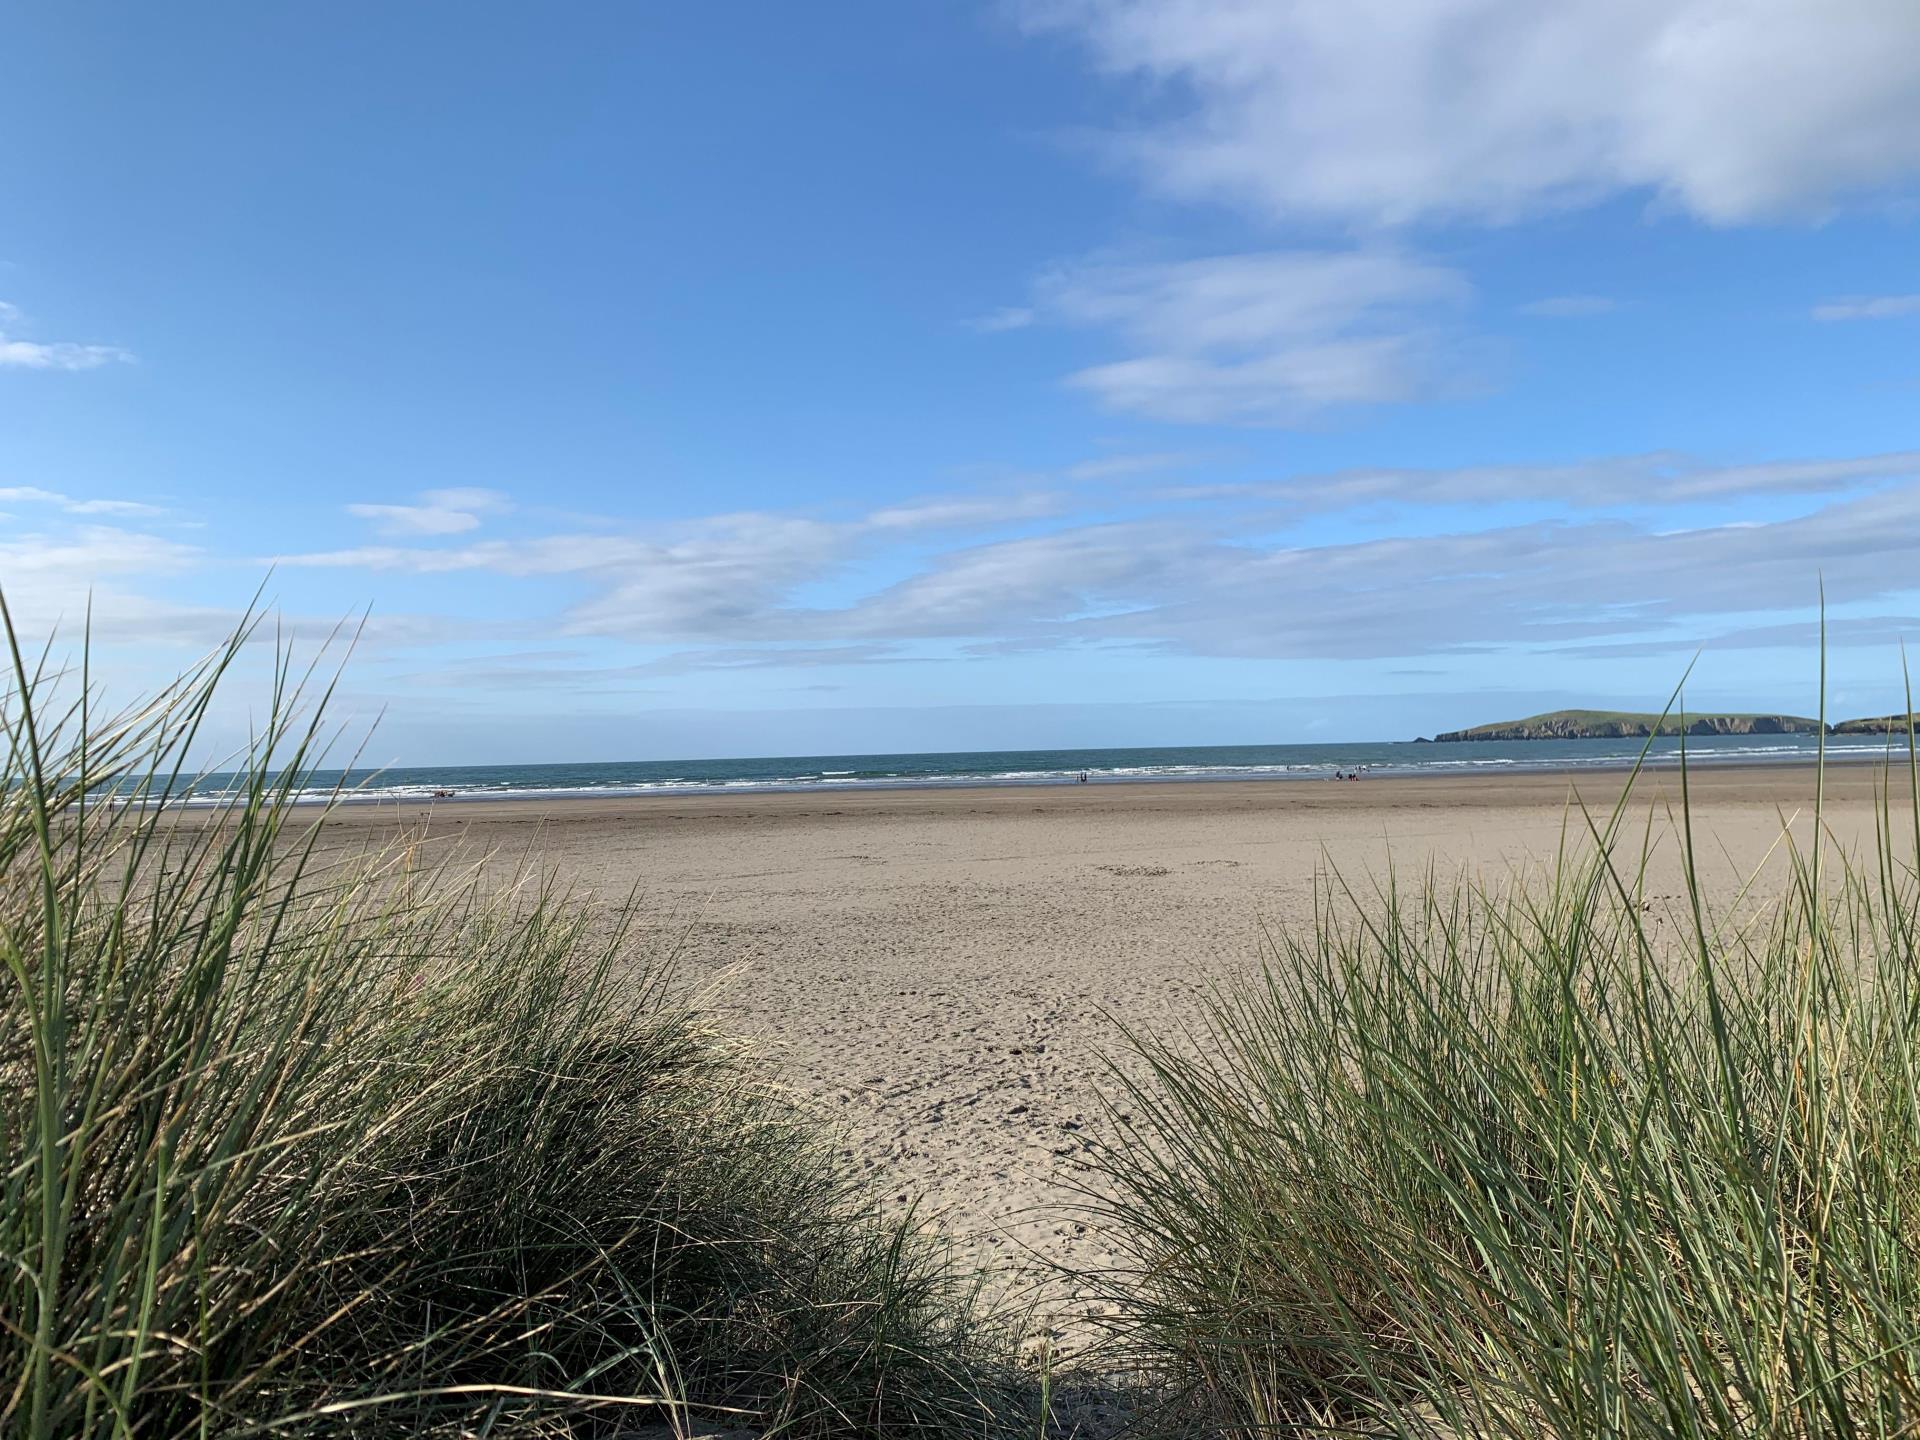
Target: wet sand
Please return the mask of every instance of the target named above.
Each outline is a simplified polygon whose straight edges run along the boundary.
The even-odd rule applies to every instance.
[[[1363,890],[1389,865],[1500,877],[1550,859],[1568,827],[1580,836],[1576,793],[1603,823],[1625,777],[1591,772],[1497,777],[1088,785],[701,797],[348,806],[337,817],[340,839],[421,827],[448,844],[533,859],[613,911],[635,896],[640,949],[675,961],[729,1023],[765,1042],[781,1077],[840,1128],[846,1151],[895,1206],[922,1196],[974,1263],[1002,1275],[1035,1273],[1051,1260],[1098,1266],[1103,1242],[1078,1226],[1061,1183],[1098,1129],[1121,1024],[1164,1032],[1193,1022],[1209,985],[1259,967],[1265,929],[1311,924],[1315,893],[1331,866]],[[1802,845],[1810,838],[1814,775],[1808,767],[1698,769],[1691,778],[1698,855],[1708,886],[1727,896],[1758,869],[1762,891],[1776,890],[1785,872],[1775,845],[1787,820]],[[1651,816],[1655,895],[1678,894],[1677,774],[1642,775],[1629,806],[1636,849]],[[1877,765],[1851,764],[1827,772],[1827,821],[1842,845],[1870,846]],[[1897,816],[1908,823],[1904,774],[1895,774]]]

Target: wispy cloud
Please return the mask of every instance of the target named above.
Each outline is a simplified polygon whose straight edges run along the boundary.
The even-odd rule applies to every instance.
[[[1145,79],[1177,103],[1155,107],[1156,120],[1113,138],[1113,151],[1162,191],[1187,198],[1231,198],[1287,220],[1309,217],[1374,228],[1444,217],[1504,221],[1640,190],[1716,225],[1822,213],[1841,202],[1910,185],[1920,167],[1920,8],[1901,0],[1846,0],[1820,5],[1651,0],[1539,5],[1520,0],[1355,0],[1337,5],[1298,0],[1019,0],[1031,25],[1077,35],[1109,74]]]
[[[445,536],[471,532],[483,524],[483,516],[502,513],[512,508],[509,498],[500,492],[481,488],[444,488],[425,491],[411,504],[357,503],[346,506],[348,514],[373,522],[379,534],[395,536]]]
[[[438,689],[537,690],[638,695],[656,693],[652,684],[679,675],[788,669],[805,670],[912,663],[916,660],[896,645],[869,643],[831,645],[710,648],[681,650],[643,662],[593,665],[578,657],[506,654],[470,660],[458,659],[428,669],[397,672],[387,677],[387,684],[426,685]],[[840,689],[838,684],[794,688]]]
[[[165,513],[163,508],[142,502],[105,498],[77,498],[32,486],[0,487],[0,504],[29,504],[54,506],[66,513],[79,516],[150,517]]]
[[[64,629],[76,634],[85,620],[95,639],[105,641],[177,640],[210,645],[232,629],[237,613],[160,601],[140,589],[141,584],[182,575],[204,562],[200,549],[172,540],[115,527],[85,526],[66,534],[31,533],[0,540],[0,577],[4,577],[9,610],[21,633],[38,638]]]
[[[57,636],[77,645],[83,629],[94,644],[136,646],[142,662],[151,660],[158,647],[180,646],[202,653],[226,642],[249,617],[242,605],[263,575],[248,561],[235,576],[232,564],[203,546],[121,525],[58,522],[55,528],[0,534],[0,577],[14,625],[35,643]],[[280,612],[269,594],[260,598],[272,618],[251,636],[256,643],[318,645],[344,634],[354,634],[363,649],[429,645],[470,636],[476,627],[455,618],[392,612],[355,617],[359,604],[343,603],[338,612]],[[10,487],[0,496],[55,506],[66,514],[87,518],[107,514],[135,519],[158,510],[132,502],[76,501],[33,487]],[[223,588],[237,603],[209,605],[178,597],[179,587],[220,571],[228,572]],[[490,624],[484,631],[491,640],[502,627]]]
[[[1811,311],[1813,318],[1825,322],[1867,319],[1884,319],[1920,316],[1920,294],[1860,296],[1832,300],[1816,306]]]
[[[680,651],[640,667],[652,674],[668,674],[701,671],[732,671],[786,668],[805,669],[914,663],[917,657],[910,656],[895,644],[852,643],[814,646],[738,647]]]
[[[974,318],[968,322],[969,328],[984,333],[996,333],[1026,328],[1034,322],[1035,314],[1031,307],[1005,306]]]
[[[1624,641],[1561,647],[1555,653],[1582,658],[1604,659],[1637,658],[1736,649],[1782,649],[1805,653],[1815,651],[1824,642],[1829,649],[1860,646],[1890,646],[1920,642],[1920,616],[1901,614],[1865,617],[1838,617],[1743,627],[1704,637],[1694,632]]]
[[[116,346],[62,342],[48,343],[23,340],[0,331],[0,367],[66,371],[84,371],[119,362],[131,362],[131,353]]]
[[[862,527],[880,530],[916,530],[990,526],[1044,517],[1058,513],[1065,505],[1065,497],[1049,492],[1039,491],[1004,496],[932,498],[874,510],[861,523]]]
[[[84,594],[87,579],[177,573],[193,565],[201,553],[194,547],[150,535],[117,528],[93,526],[67,536],[27,535],[0,542],[0,572],[12,579],[20,577],[73,583],[74,593]]]
[[[1365,505],[1464,506],[1519,502],[1547,502],[1577,510],[1622,506],[1654,506],[1730,500],[1768,495],[1819,495],[1897,482],[1920,483],[1920,450],[1862,456],[1714,465],[1683,454],[1664,452],[1553,464],[1528,464],[1431,468],[1369,468],[1310,474],[1273,481],[1168,487],[1159,492],[1164,498],[1191,500],[1272,500],[1311,510],[1335,510]]]
[[[548,691],[642,695],[654,692],[636,682],[651,671],[640,665],[560,665],[517,663],[504,657],[476,660],[453,660],[424,669],[392,674],[384,678],[389,686],[428,687],[438,691],[472,690],[492,693]]]
[[[26,318],[16,306],[0,301],[0,368],[81,371],[133,360],[132,354],[119,346],[87,343],[35,341],[25,338],[18,332],[26,328]]]
[[[1603,640],[1666,625],[1811,601],[1811,576],[1825,569],[1835,601],[1888,602],[1915,589],[1909,556],[1920,539],[1920,492],[1912,488],[1835,503],[1810,515],[1762,525],[1729,523],[1665,533],[1621,520],[1548,523],[1307,547],[1245,541],[1203,525],[1105,527],[992,545],[940,558],[926,574],[860,601],[830,621],[842,630],[881,636],[984,634],[1056,645],[1121,644],[1183,654],[1255,658],[1390,658]]]
[[[1068,466],[1063,473],[1067,479],[1082,482],[1121,479],[1147,473],[1187,468],[1203,463],[1213,457],[1205,452],[1181,451],[1162,451],[1117,454],[1084,461]]]
[[[853,520],[835,521],[766,512],[749,512],[700,518],[647,535],[592,533],[553,534],[522,541],[482,540],[446,547],[378,545],[317,552],[293,552],[262,558],[261,564],[306,568],[356,568],[428,574],[487,571],[519,576],[601,573],[638,577],[624,583],[638,589],[661,583],[661,576],[672,575],[674,588],[712,593],[717,609],[725,610],[727,593],[751,594],[769,583],[778,584],[795,566],[807,570],[844,557],[866,538],[960,528],[989,528],[1055,514],[1063,501],[1048,491],[998,496],[931,497],[878,509]]]
[[[1350,471],[1257,487],[1193,487],[1169,492],[1160,512],[1117,519],[995,502],[925,501],[841,522],[772,512],[712,517],[638,535],[552,535],[450,546],[391,546],[288,557],[288,565],[396,569],[424,575],[472,571],[511,580],[569,574],[592,591],[551,623],[554,633],[693,648],[659,664],[685,670],[885,663],[916,642],[941,642],[973,655],[1098,646],[1219,657],[1367,659],[1632,642],[1661,627],[1725,625],[1727,617],[1790,606],[1823,570],[1836,603],[1895,604],[1917,589],[1910,558],[1920,547],[1920,453],[1727,465],[1667,455],[1603,458],[1568,465]],[[1349,510],[1385,503],[1468,506],[1533,497],[1552,498],[1566,518],[1494,525],[1467,516],[1446,532],[1311,544],[1275,532],[1274,499],[1295,499],[1304,510]],[[1746,503],[1760,496],[1796,496],[1812,505],[1786,519],[1755,522]],[[1041,515],[1003,530],[1015,513]]]
[[[1564,319],[1587,318],[1611,313],[1619,308],[1618,302],[1610,297],[1585,294],[1574,294],[1542,298],[1519,306],[1521,313],[1532,317]]]
[[[1179,422],[1287,426],[1337,408],[1422,398],[1460,384],[1459,348],[1449,334],[1449,319],[1471,296],[1470,286],[1457,272],[1386,251],[1274,251],[1165,262],[1096,261],[1060,267],[1042,276],[1036,287],[1036,312],[1048,321],[1109,332],[1133,353],[1121,359],[1081,370],[1066,381],[1111,409]]]

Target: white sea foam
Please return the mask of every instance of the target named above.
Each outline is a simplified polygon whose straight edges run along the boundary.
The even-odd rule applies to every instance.
[[[1304,781],[1351,773],[1380,777],[1525,771],[1623,769],[1641,756],[1640,741],[1488,742],[1405,745],[1222,747],[1216,750],[1069,752],[843,757],[833,767],[808,760],[677,762],[671,764],[469,767],[452,770],[401,770],[373,775],[345,788],[315,783],[295,797],[302,803],[330,802],[411,804],[508,798],[539,800],[886,789],[1075,784],[1083,774],[1102,784],[1242,780]],[[1714,737],[1687,743],[1688,762],[1702,766],[1810,761],[1816,749],[1810,738]],[[1883,758],[1888,750],[1880,738],[1829,738],[1826,754],[1835,761]],[[207,779],[189,804],[226,803],[216,776]],[[1679,745],[1665,740],[1649,753],[1650,763],[1665,767],[1678,761]]]

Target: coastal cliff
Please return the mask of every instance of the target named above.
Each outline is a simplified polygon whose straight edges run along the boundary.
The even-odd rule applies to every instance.
[[[1435,735],[1435,742],[1643,738],[1655,734],[1680,735],[1817,734],[1822,727],[1817,719],[1781,714],[1715,714],[1682,716],[1610,711],[1562,710],[1508,722],[1495,723]],[[1894,722],[1880,721],[1850,721],[1845,724],[1872,727]]]
[[[1920,714],[1910,717],[1906,715],[1895,714],[1886,716],[1848,720],[1832,726],[1831,733],[1838,735],[1853,735],[1864,734],[1905,736],[1911,721],[1916,729],[1920,729]]]

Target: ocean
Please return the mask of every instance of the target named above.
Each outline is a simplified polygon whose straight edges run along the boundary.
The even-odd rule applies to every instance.
[[[1545,740],[1516,742],[1382,742],[920,753],[468,766],[396,766],[378,770],[316,772],[302,799],[323,800],[340,787],[355,801],[705,795],[1011,785],[1040,786],[1077,783],[1083,773],[1092,784],[1246,780],[1311,781],[1353,772],[1367,776],[1465,775],[1528,771],[1622,769],[1637,761],[1644,740]],[[1704,765],[1808,762],[1817,754],[1816,736],[1692,736],[1685,742],[1689,763]],[[1827,756],[1840,762],[1887,756],[1884,739],[1829,736]],[[1680,741],[1662,738],[1651,748],[1650,763],[1669,766],[1679,759]],[[204,776],[194,788],[209,800],[223,792],[228,776]]]

